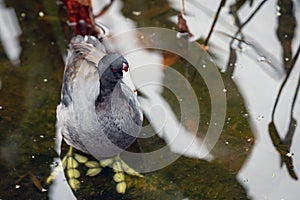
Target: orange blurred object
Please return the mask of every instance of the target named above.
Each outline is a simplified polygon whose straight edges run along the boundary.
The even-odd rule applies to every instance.
[[[69,23],[69,25],[73,27],[76,35],[83,35],[81,36],[88,35],[92,35],[98,38],[100,33],[99,30],[96,25],[93,14],[92,9],[92,5],[91,0],[61,0],[61,1],[64,5],[65,6],[68,13]]]

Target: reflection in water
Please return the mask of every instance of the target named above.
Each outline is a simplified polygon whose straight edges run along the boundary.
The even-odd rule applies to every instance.
[[[270,124],[270,131],[271,137],[274,143],[274,144],[282,156],[282,158],[287,165],[288,166],[288,170],[290,174],[293,178],[297,177],[293,169],[292,162],[292,153],[289,153],[289,149],[291,144],[290,140],[292,135],[291,133],[296,129],[295,123],[295,119],[296,113],[294,108],[292,107],[296,105],[297,91],[295,93],[293,92],[292,96],[293,100],[292,100],[294,104],[293,104],[291,109],[294,111],[291,117],[286,118],[291,120],[290,121],[288,129],[288,133],[286,137],[285,142],[281,139],[277,132],[274,131],[274,124]],[[256,193],[252,191],[249,192],[255,197],[258,198],[263,196],[263,194],[268,194],[268,196],[273,197],[278,197],[279,192],[276,194],[273,193],[271,194],[266,190],[262,192],[258,192],[262,189],[254,186],[254,184],[258,185],[262,184],[263,180],[259,180],[259,181],[251,176],[248,175],[251,174],[251,167],[255,169],[259,168],[255,164],[251,164],[251,160],[256,160],[256,164],[258,165],[261,163],[266,163],[261,160],[260,162],[257,158],[261,158],[266,159],[266,155],[268,154],[263,152],[267,150],[264,148],[259,147],[261,142],[262,143],[266,144],[265,140],[269,138],[265,138],[266,132],[265,127],[264,130],[257,133],[262,133],[257,136],[263,138],[257,143],[256,148],[252,157],[252,158],[246,168],[248,173],[246,177],[247,183],[244,185],[249,185],[249,186],[252,190],[255,189]],[[256,99],[259,95],[254,93],[252,98],[249,94],[251,91],[251,87],[243,87],[248,88],[248,90],[243,90],[243,93],[247,95],[248,96],[247,100],[250,104],[251,108],[256,106],[256,108],[259,101],[256,100],[256,104],[255,106],[252,102],[252,106],[251,105],[251,99]],[[252,31],[257,31],[257,27],[256,29],[255,26],[250,26],[253,28],[248,30],[246,25],[244,28],[249,31],[248,34],[251,32],[254,36],[255,35],[257,40],[259,35],[258,32],[254,32]],[[271,181],[269,177],[266,173],[273,167],[268,167],[262,175],[268,178],[266,183],[272,182],[276,182],[275,179]],[[265,81],[262,81],[257,78],[255,78],[256,82],[260,83],[255,88],[256,91],[258,89],[257,88],[261,87],[261,83],[262,84],[268,83],[266,79],[260,78]],[[288,193],[280,193],[285,199],[286,195],[291,197],[297,195],[296,191],[291,193],[287,194]],[[237,61],[237,57],[236,59],[237,54],[231,50],[230,57],[233,61]],[[245,68],[245,65],[249,65],[242,56],[240,57],[239,58],[240,62]],[[260,124],[255,123],[256,126],[260,129],[265,126],[266,128],[265,123],[259,122]],[[278,176],[276,175],[280,176],[281,181],[282,180],[281,176],[282,177],[281,173],[283,173],[276,170],[276,173],[274,173],[273,177]],[[268,41],[273,41],[269,38],[264,41],[260,42],[262,43],[260,44],[269,45]],[[277,69],[278,68],[282,66],[279,62],[275,62],[275,66],[273,61],[273,67],[274,65]],[[294,86],[296,85],[294,85],[291,90],[291,87],[287,85],[284,86],[289,87],[289,90],[295,91]],[[293,80],[293,84],[297,84],[298,88],[299,87],[299,83],[297,83],[297,80]],[[267,94],[261,94],[261,97],[263,97],[267,98]],[[276,113],[278,116],[285,112],[278,113],[278,108]],[[244,82],[247,80],[247,76],[243,76]],[[290,184],[291,188],[292,186],[294,189],[296,184]],[[261,98],[260,99],[261,103],[265,102],[265,100]],[[281,120],[279,124],[277,121],[277,125],[281,125],[282,127],[282,121]],[[247,181],[251,179],[250,178],[251,177],[252,177],[252,184]],[[257,13],[260,14],[264,12],[262,8],[261,11]],[[247,41],[249,36],[245,36],[245,41]],[[247,71],[250,73],[246,75],[251,76],[251,71]],[[264,109],[260,108],[259,112],[258,113],[263,111]],[[275,112],[275,108],[269,113]],[[254,109],[250,109],[250,113],[254,111]],[[263,169],[267,167],[264,167],[260,166],[260,169]],[[253,171],[255,177],[258,174]],[[284,24],[286,24],[285,25],[290,22],[286,21]],[[299,72],[296,71],[298,70],[294,70],[295,72],[294,74]],[[294,190],[290,188],[289,191],[294,191]],[[270,156],[269,154],[268,159],[270,159],[271,155]],[[241,71],[241,68],[236,70]],[[240,173],[245,175],[245,172],[243,173],[244,172]],[[255,76],[259,75],[257,72]],[[291,21],[292,25],[294,21]],[[244,54],[247,54],[246,50]],[[241,75],[241,72],[237,74]],[[296,75],[296,76],[298,80],[298,75]],[[234,77],[238,78],[238,75]],[[252,81],[251,84],[255,84]],[[280,96],[281,99],[284,96]],[[282,106],[286,108],[286,105]],[[257,150],[258,147],[261,150]],[[271,75],[272,76],[273,75],[269,73],[269,75]],[[273,90],[276,94],[276,89],[275,91]],[[274,122],[274,118],[272,116],[273,120]],[[295,43],[298,45],[298,42]],[[272,52],[273,52],[274,55],[274,49]],[[252,67],[254,66],[252,63]],[[227,32],[229,33],[228,29]],[[270,50],[267,51],[271,52]],[[292,74],[291,77],[289,78],[292,78]],[[279,95],[278,98],[276,99],[279,99]],[[285,181],[289,182],[288,180]],[[286,144],[289,143],[288,145]]]
[[[20,42],[22,46],[21,67],[12,69],[11,65],[4,56],[4,53],[1,47],[1,65],[0,70],[3,87],[0,92],[0,105],[4,108],[0,110],[1,153],[0,158],[0,165],[1,173],[6,174],[1,179],[0,183],[1,187],[1,198],[6,199],[29,199],[33,196],[39,199],[45,199],[47,194],[38,190],[38,179],[43,186],[43,177],[47,174],[54,155],[53,147],[53,137],[55,118],[55,112],[54,107],[57,103],[59,84],[56,74],[60,73],[61,60],[57,47],[53,41],[53,33],[51,29],[44,27],[49,27],[49,23],[40,21],[37,14],[41,5],[35,8],[37,2],[9,1],[5,2],[10,4],[8,6],[14,8],[17,16],[23,19],[19,22],[23,33],[20,37]]]
[[[16,66],[20,65],[20,59],[21,47],[19,41],[19,37],[21,33],[21,29],[20,29],[18,21],[16,17],[16,14],[13,8],[6,8],[3,1],[4,0],[0,0],[0,39],[2,43],[7,56],[12,63],[12,64]]]
[[[113,175],[110,169],[104,170],[102,175],[92,178],[81,177],[83,189],[75,193],[79,199],[95,199],[101,197],[105,199],[121,198],[126,199],[210,199],[217,198],[230,199],[239,197],[245,199],[251,197],[255,199],[297,199],[299,195],[299,182],[292,180],[287,171],[280,168],[278,155],[270,139],[271,138],[282,156],[283,161],[289,166],[293,160],[294,170],[289,172],[292,176],[299,175],[299,146],[295,141],[299,141],[298,126],[293,126],[299,119],[299,91],[294,87],[299,86],[299,59],[296,63],[297,54],[293,53],[299,43],[299,26],[295,27],[293,40],[284,41],[283,45],[279,44],[276,30],[285,31],[285,16],[279,20],[275,1],[267,1],[243,29],[244,41],[249,42],[253,48],[235,41],[233,46],[229,46],[232,40],[219,35],[214,31],[211,36],[209,50],[214,55],[219,66],[227,70],[223,76],[226,87],[224,91],[228,97],[228,115],[226,119],[226,126],[220,139],[212,153],[215,159],[211,162],[183,157],[162,170],[147,174],[144,180],[129,179],[129,193],[123,196],[116,196],[114,184],[111,180]],[[47,199],[47,194],[39,192],[34,185],[40,188],[38,181],[27,175],[31,173],[43,184],[43,180],[49,175],[49,165],[56,164],[52,162],[54,137],[55,111],[59,98],[63,65],[60,54],[65,54],[66,43],[64,35],[57,18],[57,7],[54,1],[30,1],[7,1],[19,17],[23,33],[20,40],[23,48],[22,61],[22,68],[12,69],[1,48],[0,67],[2,86],[0,93],[1,152],[0,172],[8,176],[3,176],[0,182],[1,198],[5,199],[18,198],[29,199],[33,196],[42,199]],[[120,23],[129,28],[145,26],[155,26],[172,28],[176,27],[178,13],[181,8],[179,1],[137,1],[126,0],[114,2],[108,10],[97,20],[110,26],[114,33],[124,28]],[[187,22],[191,31],[196,39],[207,36],[219,3],[208,0],[199,1],[198,0],[185,1]],[[238,2],[243,3],[239,11],[240,24],[246,21],[262,1],[233,1],[228,0],[221,12],[215,28],[233,37],[239,27],[231,24],[233,15],[227,13],[229,6]],[[164,60],[161,52],[147,51],[138,51],[125,55],[133,65],[142,66],[146,60],[154,62],[142,68],[145,74],[153,74],[156,82],[160,82],[166,78],[160,67]],[[210,116],[209,94],[203,81],[200,76],[196,76],[191,84],[195,89],[200,105],[200,121],[199,136],[207,129]],[[278,95],[278,89],[282,84],[277,80],[283,76],[283,66],[279,60],[290,53],[294,56],[292,66],[283,91]],[[165,146],[164,141],[154,135],[149,125],[150,138],[139,141],[141,150],[145,152]],[[177,98],[165,89],[155,86],[148,89],[156,93],[162,94],[176,116],[180,116]],[[71,192],[62,174],[59,179],[64,186],[58,184],[56,191],[62,195]],[[185,67],[190,67],[182,58],[171,66],[182,74],[186,75]],[[299,21],[299,2],[293,1],[296,21]],[[254,146],[248,119],[250,119],[256,138]],[[184,124],[188,130],[196,125],[190,120]],[[103,6],[99,1],[95,1],[96,14]],[[125,41],[119,40],[115,43],[125,46],[133,40]],[[273,121],[275,129],[268,133],[268,124]],[[41,9],[46,15],[42,18],[37,16]],[[136,85],[140,80],[133,74],[133,81]],[[272,104],[278,97],[279,100],[275,110]],[[268,64],[264,60],[271,61],[274,69]],[[272,120],[272,111],[277,116]],[[194,74],[190,68],[187,73]],[[269,69],[263,72],[262,68]],[[69,197],[59,196],[65,199]],[[244,106],[243,97],[246,102]],[[282,48],[287,48],[281,52]]]
[[[279,81],[279,78],[283,78],[284,73],[282,65],[278,58],[281,53],[275,37],[276,23],[277,15],[275,2],[263,1],[242,1],[228,1],[228,5],[236,5],[235,9],[240,9],[239,12],[240,19],[238,24],[242,24],[248,21],[248,16],[252,16],[256,8],[259,8],[255,15],[243,28],[244,38],[238,40],[246,43],[237,47],[231,46],[228,51],[223,49],[231,42],[222,37],[217,34],[213,34],[210,47],[210,51],[216,55],[216,60],[221,67],[226,63],[227,69],[226,74],[231,64],[235,66],[233,77],[246,100],[247,106],[252,124],[256,130],[257,141],[252,155],[249,161],[238,175],[240,179],[249,190],[249,195],[256,199],[267,198],[292,198],[297,196],[297,182],[290,182],[290,177],[285,175],[287,170],[280,170],[275,167],[277,162],[275,152],[269,152],[274,148],[271,146],[269,134],[267,134],[269,115],[271,115],[273,108],[270,104],[275,98],[271,95],[277,93],[276,88],[278,85],[275,80]],[[216,30],[219,30],[228,35],[234,36],[238,28],[230,24],[232,16],[227,14],[225,8],[219,22],[216,26]],[[299,101],[296,100],[297,92],[294,87],[298,79],[299,70],[295,68],[288,82],[293,81],[292,93],[289,99],[294,102],[294,119],[297,119],[298,114],[295,110]],[[215,3],[210,3],[207,1],[201,3],[192,1],[191,5],[202,4],[199,8],[209,17],[208,20],[212,21],[213,14],[209,12],[211,7],[217,10]],[[191,26],[193,32],[206,30],[205,26],[198,23]],[[272,185],[281,184],[286,192],[274,192]],[[289,116],[276,123],[281,130],[286,121],[291,118]],[[286,109],[276,109],[277,117],[282,116],[286,113]],[[294,152],[299,148],[294,142],[291,151]],[[290,42],[295,45],[299,45],[299,38]],[[293,158],[295,162],[295,167],[297,170],[297,157],[295,153]],[[264,118],[262,121],[259,117],[255,120],[256,116],[260,116],[263,112]],[[188,21],[193,22],[193,16],[188,16]],[[230,58],[228,63],[228,58],[223,55],[229,55]],[[195,31],[194,27],[198,25],[198,29]],[[262,73],[261,69],[265,70],[266,74]],[[282,105],[277,107],[282,108],[287,107]],[[208,19],[202,16],[203,21]],[[282,24],[282,31],[284,28],[284,24]],[[286,87],[291,88],[288,83]],[[286,105],[291,104],[284,101]],[[299,54],[295,53],[295,58]],[[296,80],[291,78],[296,76]],[[288,92],[288,88],[283,94]],[[298,134],[294,134],[295,139]],[[263,30],[259,27],[265,27]],[[263,2],[264,6],[260,6]],[[297,18],[299,22],[299,14]]]
[[[106,44],[110,44],[110,49],[114,49],[118,48],[120,52],[125,52],[125,54],[129,60],[132,67],[131,74],[134,77],[138,77],[139,80],[136,80],[138,90],[147,95],[148,99],[143,100],[148,102],[143,104],[145,112],[148,109],[149,113],[154,104],[164,108],[166,112],[167,123],[164,125],[163,129],[159,134],[166,139],[168,143],[171,143],[171,147],[175,152],[184,153],[191,156],[198,157],[208,156],[206,155],[208,154],[203,147],[201,156],[200,154],[201,147],[195,139],[192,134],[187,131],[182,125],[178,124],[176,118],[167,103],[156,91],[162,91],[161,87],[162,83],[163,72],[160,65],[161,61],[160,57],[157,56],[157,53],[152,53],[145,50],[141,50],[132,54],[126,54],[126,51],[131,50],[140,49],[140,46],[132,46],[135,44],[129,41],[135,41],[136,36],[136,32],[132,32],[134,34],[127,37],[115,37],[110,41],[102,41]],[[117,1],[111,8],[115,14],[106,16],[110,18],[110,28],[114,34],[125,31],[132,27],[129,21],[125,21],[122,16],[118,16],[119,11],[113,9],[119,9]],[[153,126],[158,129],[161,124],[159,120],[156,120],[157,114],[151,121]],[[150,69],[146,66],[148,61],[151,65],[151,73],[148,73],[146,81],[145,78],[145,71]],[[139,70],[140,74],[137,74],[138,70],[134,69],[138,67],[143,67],[143,70]],[[155,58],[159,58],[157,60],[159,64],[154,65]],[[100,20],[108,21],[104,15]],[[181,148],[187,146],[185,145],[188,144],[189,149]],[[123,21],[126,23],[123,24],[119,21]],[[148,115],[149,119],[153,118]],[[130,57],[134,55],[134,59]],[[177,136],[177,131],[180,137]],[[95,4],[96,8],[97,4]],[[172,140],[176,139],[176,141]]]
[[[294,16],[293,9],[293,1],[281,1],[279,0],[277,4],[278,4],[278,22],[277,35],[280,42],[281,42],[283,54],[283,62],[287,73],[285,78],[279,90],[274,106],[272,114],[272,120],[269,126],[269,131],[270,137],[273,143],[281,158],[281,168],[285,164],[289,173],[292,178],[297,180],[298,178],[294,169],[293,161],[293,157],[294,153],[290,152],[295,131],[296,130],[297,122],[294,116],[295,105],[300,85],[300,76],[297,77],[299,82],[296,81],[296,89],[293,96],[290,110],[287,112],[290,112],[288,129],[283,140],[280,135],[285,135],[279,133],[278,127],[276,129],[275,114],[278,105],[279,99],[284,97],[283,94],[283,90],[289,80],[292,79],[292,71],[294,67],[292,56],[292,43],[294,36],[294,32],[296,24],[296,20]]]
[[[292,105],[291,110],[290,122],[288,130],[284,140],[281,140],[280,136],[276,127],[274,123],[276,107],[283,88],[290,74],[288,70],[288,74],[286,78],[283,83],[276,101],[274,107],[272,114],[272,121],[269,125],[269,132],[273,143],[281,157],[281,167],[285,163],[290,174],[293,179],[298,179],[293,169],[293,165],[292,158],[293,153],[290,152],[290,149],[293,137],[296,127],[297,123],[293,116],[293,112],[296,99],[297,95],[297,91],[295,94]],[[259,8],[267,1],[262,1],[249,18],[245,22],[241,24],[241,22],[238,17],[237,12],[241,6],[238,2],[235,4],[230,6],[232,12],[236,19],[237,26],[239,28],[235,35],[230,44],[230,54],[229,61],[227,65],[227,72],[230,71],[233,76],[233,67],[232,67],[237,60],[236,50],[232,47],[235,37],[240,33],[242,29],[251,19],[259,10]],[[289,37],[284,33],[285,35],[283,43],[288,40],[288,44],[291,44],[291,40],[293,35],[294,34],[290,34]],[[290,62],[286,62],[293,60],[289,57],[287,61],[285,57],[284,63],[285,61],[287,66]],[[286,47],[291,54],[291,45],[287,45]],[[286,8],[282,8],[286,14],[290,12],[285,9]],[[295,23],[295,19],[293,17],[292,23]],[[244,37],[245,36],[241,36],[243,39],[239,41],[244,41]],[[282,30],[284,28],[278,28],[278,30]],[[282,18],[282,15],[279,15],[279,18]],[[279,27],[282,26],[279,22]],[[280,40],[284,37],[279,37]],[[293,6],[290,5],[291,10]],[[283,33],[279,34],[278,32],[278,35],[284,34]],[[282,50],[285,52],[285,49]],[[241,45],[238,46],[241,47]]]
[[[151,121],[151,123],[161,137],[165,139],[167,143],[171,143],[171,149],[176,152],[195,157],[199,157],[200,147],[201,147],[196,140],[188,149],[181,149],[185,147],[184,142],[190,142],[193,138],[192,134],[180,124],[178,122],[172,108],[161,95],[164,75],[165,71],[162,70],[161,65],[163,61],[161,56],[159,53],[146,50],[141,50],[142,46],[131,46],[136,44],[131,41],[135,41],[136,33],[124,39],[124,37],[113,37],[112,41],[114,48],[118,48],[119,51],[124,52],[132,67],[131,73],[135,84],[140,92],[141,92],[148,98],[144,98],[142,102],[144,106],[145,113]],[[200,161],[194,160],[193,161],[186,158],[181,158],[170,166],[169,168],[179,165],[183,166],[183,169],[178,169],[173,178],[164,174],[167,173],[176,172],[167,168],[163,171],[145,175],[149,178],[145,186],[135,185],[135,187],[147,187],[143,194],[128,193],[131,195],[142,195],[146,198],[149,198],[147,188],[153,184],[153,178],[160,174],[160,181],[167,180],[173,181],[176,183],[175,188],[167,181],[156,186],[155,195],[160,194],[160,198],[167,193],[163,194],[157,186],[162,188],[167,187],[172,188],[173,194],[168,195],[169,197],[200,197],[201,193],[205,198],[215,194],[219,197],[224,197],[227,195],[218,191],[214,194],[205,191],[207,187],[202,186],[200,190],[193,193],[186,193],[187,189],[179,177],[181,175],[185,176],[191,174],[196,178],[193,182],[196,184],[193,188],[200,183],[197,178],[196,174],[200,169],[193,172],[181,172],[179,171],[191,170],[191,166],[195,166],[199,162],[199,167],[206,168],[201,171],[207,173],[209,171],[216,174],[216,170],[209,170],[211,165],[216,169],[222,169],[219,165],[223,165],[229,163],[230,166],[226,166],[224,171],[225,175],[221,173],[214,177],[213,180],[216,181],[223,178],[227,175],[232,177],[231,184],[235,184],[239,185],[231,174],[227,172],[228,168],[232,171],[238,171],[243,162],[245,157],[247,154],[242,147],[237,157],[232,157],[228,163],[228,156],[234,156],[233,154],[237,152],[237,145],[233,145],[229,145],[227,149],[230,153],[226,152],[226,154],[219,157],[215,163],[204,165]],[[124,20],[123,16],[119,15],[120,4],[117,1],[111,8],[114,15],[109,15],[109,12],[101,18],[101,21],[110,21],[110,28],[113,34],[117,34],[124,31],[129,28],[134,27],[128,19]],[[239,134],[239,131],[245,130],[240,138],[239,136],[235,139],[230,140],[233,144],[237,144],[237,141],[244,137],[251,140],[248,126],[243,125],[244,121],[241,123],[236,123],[237,128],[231,129],[230,125],[232,123],[227,123],[227,128],[232,130],[229,133]],[[236,194],[240,193],[240,196],[245,196],[244,190],[237,186],[238,190],[226,189],[226,193],[228,194],[232,192]],[[143,150],[153,151],[152,147],[158,146],[149,147],[149,142],[141,142]],[[165,116],[160,114],[162,109],[156,114],[150,110],[156,106],[163,108]],[[203,87],[203,80],[195,79],[196,81],[193,87]],[[218,152],[220,153],[224,143],[224,140],[227,140],[228,135],[222,138]],[[176,67],[179,72],[182,68],[182,63],[178,63]],[[161,130],[161,121],[166,121],[165,126]],[[238,107],[238,111],[242,113],[242,118],[246,120],[243,116],[244,111]],[[234,123],[238,120],[232,115],[230,117]],[[209,182],[208,179],[212,176],[206,176],[204,182]],[[209,112],[209,106],[206,106],[205,112]],[[79,197],[85,193],[80,191],[78,193]],[[145,13],[139,7],[138,12]],[[208,68],[211,67],[209,63],[205,63]],[[178,136],[174,135],[180,129]],[[247,143],[251,145],[247,140],[242,140]],[[208,153],[202,150],[203,155]],[[206,122],[210,121],[205,116]],[[195,84],[200,82],[202,86]],[[249,148],[245,147],[248,152],[249,154]],[[206,94],[201,95],[208,96],[206,90]],[[190,126],[193,121],[189,121]],[[233,162],[233,160],[237,161],[237,164]],[[137,51],[133,51],[131,50],[140,49]],[[204,108],[206,103],[203,101]],[[197,139],[200,143],[201,138]],[[186,152],[182,152],[182,150],[187,150]],[[180,185],[181,187],[176,187],[176,185]],[[147,19],[142,21],[145,23]],[[172,81],[171,77],[168,79]],[[182,191],[184,195],[179,192]],[[231,96],[234,97],[235,93]],[[238,127],[241,126],[242,130]],[[165,118],[159,118],[160,116]]]
[[[292,42],[295,34],[295,30],[297,23],[296,24],[296,19],[294,15],[294,4],[292,0],[278,0],[277,3],[277,11],[278,19],[277,36],[279,41],[280,41],[282,49],[282,60],[284,64],[285,69],[288,74],[292,69],[292,51]]]

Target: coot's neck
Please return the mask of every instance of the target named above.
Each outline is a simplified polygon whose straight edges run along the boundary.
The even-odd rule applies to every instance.
[[[112,82],[106,79],[101,78],[100,81],[100,90],[99,95],[96,100],[95,105],[96,103],[96,107],[101,107],[105,106],[109,99],[109,98],[117,84],[120,82]]]

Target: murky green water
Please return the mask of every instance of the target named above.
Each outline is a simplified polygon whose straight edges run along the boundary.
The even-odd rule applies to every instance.
[[[242,26],[242,40],[249,41],[241,44],[224,35],[221,31],[233,36],[237,26],[233,22],[233,17],[228,8],[233,8],[234,2],[230,1],[224,6],[216,25],[216,30],[209,42],[209,52],[220,69],[222,78],[224,82],[224,92],[227,98],[227,110],[223,130],[211,153],[215,158],[211,161],[183,156],[162,169],[145,174],[145,178],[126,177],[128,189],[125,195],[116,194],[112,169],[105,169],[99,176],[93,177],[80,176],[81,186],[79,191],[74,192],[78,199],[296,199],[299,195],[299,181],[294,178],[292,173],[298,174],[300,165],[299,148],[296,141],[299,140],[299,127],[289,121],[292,115],[295,121],[300,118],[299,99],[294,98],[299,93],[296,89],[299,85],[299,62],[296,58],[300,42],[299,26],[295,26],[300,19],[299,1],[279,1],[275,3],[268,1],[260,7],[258,1],[251,6],[246,2],[237,13],[241,22],[245,22],[253,12],[255,16]],[[45,181],[49,174],[56,153],[54,149],[55,137],[56,107],[59,103],[63,68],[70,31],[64,25],[65,13],[54,1],[7,1],[4,6],[14,8],[22,33],[18,39],[22,49],[20,57],[21,64],[17,67],[12,65],[5,54],[3,44],[0,49],[0,134],[0,170],[2,174],[0,181],[0,199],[47,199],[53,197],[52,192],[41,192],[39,184],[47,189]],[[100,20],[107,25],[120,22],[110,21],[116,16],[136,27],[162,27],[172,29],[176,28],[176,16],[180,11],[181,1],[115,1],[110,9]],[[200,122],[193,120],[192,114],[182,124],[190,131],[199,125],[197,133],[199,140],[203,139],[211,121],[211,98],[215,98],[209,91],[203,78],[184,58],[173,59],[174,63],[170,66],[187,78],[196,94],[200,112]],[[191,31],[198,41],[204,41],[208,33],[219,3],[191,1],[186,1],[186,14]],[[166,145],[164,140],[155,135],[146,139],[140,139],[131,147],[132,151],[143,153],[154,151]],[[179,98],[168,89],[164,89],[162,95],[179,120],[181,115]],[[278,130],[268,129],[274,108],[277,114],[273,121]],[[280,95],[278,90],[284,83],[285,76],[288,84]],[[175,85],[169,77],[165,76],[163,80]],[[281,99],[276,107],[273,106],[277,97]],[[280,168],[280,158],[278,151],[285,164]],[[112,25],[114,33],[122,32]],[[79,171],[83,174],[86,168],[82,166]],[[71,191],[64,190],[57,193],[63,194]],[[63,144],[63,154],[68,150]],[[295,129],[289,127],[290,123]],[[162,55],[160,51],[155,53]]]

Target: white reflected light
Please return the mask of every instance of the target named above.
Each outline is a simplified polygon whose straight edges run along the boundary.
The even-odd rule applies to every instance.
[[[11,62],[12,64],[16,66],[20,65],[20,59],[21,47],[18,38],[22,32],[19,25],[16,15],[16,14],[13,8],[6,8],[4,4],[3,0],[0,0],[0,38],[2,45],[3,43],[4,50],[8,58]]]

